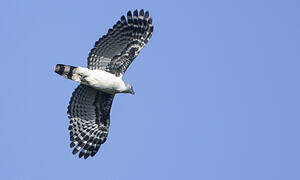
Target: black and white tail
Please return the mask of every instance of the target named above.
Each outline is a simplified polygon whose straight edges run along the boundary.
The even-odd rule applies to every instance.
[[[55,67],[55,72],[60,75],[68,79],[75,80],[73,81],[81,82],[81,77],[79,73],[78,75],[77,69],[79,68],[72,66],[60,64],[57,64]]]

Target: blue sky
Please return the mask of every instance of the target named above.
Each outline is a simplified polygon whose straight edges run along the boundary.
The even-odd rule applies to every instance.
[[[218,0],[202,1],[129,1],[56,1],[11,0],[0,2],[0,61],[2,76],[1,80],[0,101],[1,122],[0,131],[1,148],[0,165],[0,179],[14,180],[57,179],[105,179],[109,180],[128,179],[134,180],[147,179],[264,180],[300,179],[300,130],[299,62],[300,54],[300,5],[299,1],[283,0],[222,1]],[[126,11],[142,8],[148,10],[153,18],[154,32],[150,41],[127,71],[123,79],[133,85],[137,95],[117,95],[113,103],[109,138],[95,158],[84,160],[72,155],[69,147],[67,105],[76,83],[62,78],[53,72],[54,66],[58,63],[80,66],[86,66],[86,58],[95,41],[104,34]]]

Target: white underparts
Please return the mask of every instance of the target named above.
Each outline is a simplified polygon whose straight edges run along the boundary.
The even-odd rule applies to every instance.
[[[75,81],[80,82],[83,84],[88,85],[94,88],[102,91],[108,93],[112,94],[119,93],[126,90],[126,85],[124,81],[122,80],[122,76],[118,77],[115,76],[115,75],[105,71],[99,70],[91,70],[87,68],[79,67],[75,69],[74,69],[73,73],[72,78]]]

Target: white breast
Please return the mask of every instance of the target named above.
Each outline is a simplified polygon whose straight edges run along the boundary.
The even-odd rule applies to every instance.
[[[85,68],[80,67],[78,70],[79,71],[86,77],[84,77],[84,81],[82,81],[82,83],[93,87],[97,89],[111,94],[116,93],[124,89],[125,88],[125,84],[121,77],[117,77],[113,74],[109,73],[105,71],[99,70],[92,70]]]

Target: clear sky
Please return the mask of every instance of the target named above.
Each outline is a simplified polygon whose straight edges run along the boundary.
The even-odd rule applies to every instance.
[[[256,0],[247,1],[227,0],[142,1],[138,0],[112,1],[88,0],[84,1],[38,0],[5,0],[0,2],[0,65],[1,69],[0,108],[1,115],[0,138],[1,143],[0,158],[0,179],[7,180],[97,179],[110,180],[144,180],[163,179],[180,180],[184,179],[223,180],[300,180],[300,117],[299,113],[300,101],[299,69],[300,65],[300,1]],[[126,73],[124,80],[133,85],[136,92],[135,96],[123,94],[116,96],[111,113],[111,124],[109,138],[95,157],[84,160],[72,155],[69,145],[67,106],[72,93],[77,84],[61,77],[53,72],[54,65],[60,63],[78,66],[86,66],[86,58],[95,41],[104,34],[127,10],[142,9],[148,10],[153,18],[154,30],[153,36]]]

